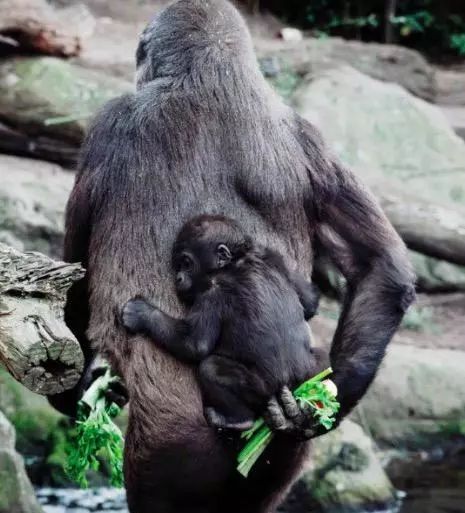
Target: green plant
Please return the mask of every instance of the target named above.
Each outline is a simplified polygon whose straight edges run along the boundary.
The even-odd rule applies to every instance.
[[[301,405],[305,405],[311,409],[315,420],[327,430],[331,429],[335,421],[335,415],[338,411],[340,406],[336,398],[337,391],[334,384],[331,386],[323,380],[332,373],[332,369],[328,368],[299,386],[293,393],[294,396]],[[237,469],[242,476],[247,477],[250,471],[272,440],[273,434],[263,419],[258,419],[250,430],[243,432],[242,437],[248,442],[240,452],[237,459],[238,463]]]
[[[458,34],[452,34],[450,37],[450,45],[452,49],[456,50],[459,55],[464,56],[465,56],[465,33],[462,33]]]
[[[368,0],[364,2],[356,0],[278,0],[269,0],[271,9],[288,23],[299,25],[307,29],[311,29],[316,36],[329,35],[342,35],[343,37],[377,41],[391,41],[411,46],[438,56],[445,53],[461,56],[465,55],[465,11],[458,3],[440,2],[433,0]],[[386,12],[390,13],[387,21]]]
[[[68,457],[66,467],[66,471],[70,478],[84,488],[88,486],[87,475],[88,470],[98,470],[100,466],[99,456],[103,456],[110,462],[111,484],[116,487],[122,487],[123,481],[122,463],[123,459],[123,437],[121,431],[112,420],[120,412],[120,408],[107,400],[105,394],[111,383],[118,379],[112,376],[108,368],[105,374],[97,379],[86,392],[78,405],[76,428],[66,449]]]

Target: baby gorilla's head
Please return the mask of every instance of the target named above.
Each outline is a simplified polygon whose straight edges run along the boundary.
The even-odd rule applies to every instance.
[[[223,216],[203,215],[192,219],[183,226],[174,244],[172,264],[176,275],[176,289],[181,301],[191,304],[197,293],[202,292],[210,286],[210,279],[212,275],[220,270],[224,271],[233,268],[235,263],[252,249],[252,242],[238,223],[231,219]]]

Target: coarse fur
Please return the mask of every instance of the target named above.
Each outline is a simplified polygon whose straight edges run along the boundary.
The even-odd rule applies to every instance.
[[[365,393],[382,361],[386,348],[414,294],[414,279],[405,247],[371,195],[328,150],[317,130],[283,103],[264,81],[253,53],[250,36],[240,15],[226,0],[179,0],[157,15],[143,35],[138,52],[137,92],[110,101],[95,119],[83,146],[79,169],[67,208],[65,252],[66,261],[82,261],[88,270],[85,278],[69,295],[65,318],[83,345],[88,363],[93,355],[88,343],[108,358],[124,380],[130,396],[130,410],[125,452],[125,476],[130,513],[271,513],[300,472],[308,453],[308,445],[288,436],[278,436],[246,480],[235,471],[236,446],[229,446],[205,423],[200,392],[193,369],[150,343],[134,343],[117,319],[122,304],[140,293],[172,316],[185,314],[173,288],[170,270],[170,250],[181,225],[199,213],[220,214],[236,219],[253,239],[285,256],[286,265],[310,277],[315,252],[326,252],[347,278],[348,292],[329,355],[342,406],[339,418],[347,414]],[[51,399],[63,411],[72,411],[78,394],[75,390]]]
[[[189,308],[186,318],[173,318],[143,298],[136,298],[125,305],[122,312],[123,325],[132,333],[144,334],[179,359],[198,364],[198,378],[203,398],[206,419],[213,428],[241,430],[250,428],[258,417],[264,415],[267,402],[285,386],[293,389],[320,371],[318,353],[311,346],[307,321],[315,315],[318,304],[318,293],[314,285],[296,273],[290,273],[280,255],[274,251],[253,242],[234,220],[221,216],[203,215],[190,220],[183,227],[175,243],[172,258],[178,296]]]

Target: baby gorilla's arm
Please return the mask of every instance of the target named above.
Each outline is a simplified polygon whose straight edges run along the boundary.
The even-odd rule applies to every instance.
[[[309,320],[316,314],[319,305],[320,293],[317,287],[298,273],[295,272],[290,274],[290,279],[299,297],[301,303],[304,309],[305,320]]]
[[[122,316],[123,325],[132,333],[144,334],[179,359],[191,362],[198,362],[202,360],[212,352],[219,337],[221,320],[218,311],[218,306],[207,292],[192,308],[188,316],[184,319],[177,319],[168,315],[142,298],[136,298],[131,300],[123,307]]]

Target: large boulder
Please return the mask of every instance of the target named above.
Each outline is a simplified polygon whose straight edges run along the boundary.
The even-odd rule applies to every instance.
[[[74,181],[74,175],[64,170],[57,165],[39,161],[0,155],[0,172],[2,179],[2,186],[0,190],[0,241],[16,248],[21,251],[28,250],[38,251],[57,258],[61,257],[65,205]]]
[[[376,179],[380,174],[400,181],[404,187],[434,201],[465,206],[465,181],[463,177],[463,163],[465,159],[465,144],[455,133],[439,108],[411,95],[399,85],[382,82],[369,77],[347,66],[328,70],[306,81],[294,95],[293,100],[299,112],[319,127],[341,158],[368,179]]]
[[[260,59],[268,61],[272,59],[277,62],[274,68],[277,72],[291,72],[300,77],[317,73],[343,65],[349,65],[367,75],[385,82],[391,82],[399,84],[414,95],[429,100],[434,100],[436,87],[434,70],[420,53],[402,46],[388,45],[345,40],[338,38],[310,38],[300,42],[288,42],[264,40],[256,40],[257,49]],[[265,72],[268,70],[265,64]]]
[[[342,423],[338,429],[315,440],[309,469],[297,484],[282,509],[287,513],[308,513],[315,510],[332,513],[384,509],[394,505],[397,501],[396,493],[389,479],[385,473],[376,454],[374,444],[358,425],[353,422],[347,420]]]
[[[25,471],[22,459],[15,450],[15,433],[13,427],[0,410],[0,513],[41,513],[41,509],[35,497],[33,488],[29,481]]]
[[[350,166],[381,196],[386,188],[386,183],[390,183],[423,199],[465,212],[465,181],[463,177],[463,163],[465,159],[465,144],[453,131],[440,109],[410,94],[397,84],[384,83],[367,76],[348,66],[327,70],[306,79],[293,96],[293,102],[300,113],[320,128],[341,159]],[[430,269],[438,269],[437,260],[418,261],[417,270],[425,290],[446,289],[447,277],[438,279],[442,287],[438,287],[437,272]],[[464,269],[444,263],[440,268],[443,276],[458,276],[451,288],[463,289]]]
[[[390,345],[387,356],[381,369],[372,386],[357,408],[353,418],[361,423],[374,439],[386,446],[406,449],[428,448],[434,445],[443,443],[447,437],[465,435],[465,383],[463,376],[465,365],[465,351],[455,350],[422,348],[406,345]]]
[[[456,106],[465,106],[465,73],[462,68],[457,70],[451,69],[444,69],[438,68],[435,74],[437,87],[436,102],[443,105]]]
[[[76,153],[88,122],[100,107],[110,99],[131,90],[131,83],[94,70],[85,69],[65,61],[49,57],[38,58],[19,58],[6,60],[0,64],[0,117],[6,126],[0,128],[0,150],[49,158],[69,164],[73,159],[73,148]]]

